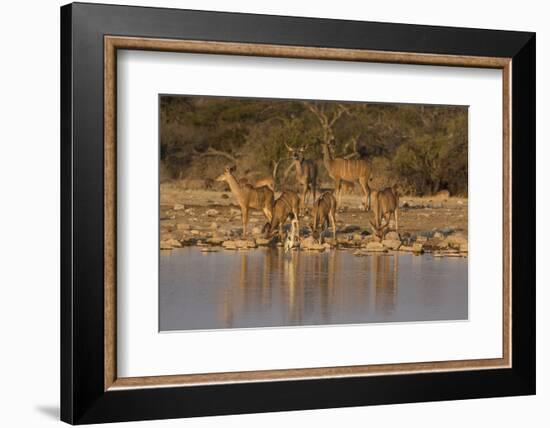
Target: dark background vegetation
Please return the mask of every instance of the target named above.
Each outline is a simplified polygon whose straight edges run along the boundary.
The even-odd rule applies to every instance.
[[[333,139],[335,143],[334,155],[338,157],[370,159],[373,171],[371,187],[378,188],[396,184],[404,195],[427,195],[446,189],[453,195],[467,195],[468,177],[468,109],[463,106],[438,106],[399,104],[354,103],[192,96],[164,96],[160,97],[161,181],[178,180],[200,187],[205,179],[212,179],[219,175],[226,164],[237,165],[237,176],[259,177],[272,173],[278,161],[276,185],[282,184],[282,177],[290,162],[285,144],[295,147],[307,146],[306,158],[317,159],[321,182],[330,185],[331,181],[323,165],[320,142]]]

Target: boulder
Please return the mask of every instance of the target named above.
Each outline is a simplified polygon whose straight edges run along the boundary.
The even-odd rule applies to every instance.
[[[214,222],[210,224],[210,229],[215,230],[216,230],[220,227],[219,226],[216,222]]]
[[[160,241],[160,250],[171,250],[173,247],[166,241]]]
[[[209,238],[205,241],[208,243],[212,245],[218,245],[222,244],[225,240],[225,238],[220,236],[216,236]]]
[[[188,208],[184,210],[184,213],[188,215],[195,215],[195,210],[192,208]]]
[[[236,250],[237,248],[236,243],[233,241],[230,240],[222,242],[222,246],[223,248],[229,250]]]
[[[378,242],[370,242],[364,247],[366,251],[373,252],[385,252],[388,250],[387,249],[382,243]]]
[[[200,235],[200,231],[195,229],[194,229],[189,232],[193,235]]]
[[[185,210],[185,206],[182,204],[176,203],[178,204],[175,204],[173,208],[175,212],[176,211]]]
[[[387,233],[386,232],[385,239],[388,240],[400,240],[400,238],[399,234],[395,231],[391,231]]]
[[[234,242],[237,248],[240,249],[256,248],[257,246],[255,241],[253,240],[245,240],[241,239],[234,241]]]
[[[270,239],[264,238],[258,237],[260,238],[256,238],[255,241],[258,246],[268,246],[273,241]]]
[[[450,247],[456,248],[460,248],[461,245],[465,245],[467,248],[468,242],[467,238],[463,235],[459,233],[456,234],[450,235],[446,238],[446,241]]]
[[[219,215],[220,214],[218,210],[214,209],[209,209],[206,211],[206,215],[211,217],[215,217]]]
[[[191,226],[189,224],[183,223],[178,223],[176,227],[177,227],[177,230],[184,231],[186,231],[191,230]]]
[[[415,253],[422,253],[424,252],[423,245],[424,244],[420,243],[417,242],[412,245],[412,251]]]
[[[384,239],[381,244],[385,247],[392,250],[398,250],[401,245],[401,241],[393,239]]]

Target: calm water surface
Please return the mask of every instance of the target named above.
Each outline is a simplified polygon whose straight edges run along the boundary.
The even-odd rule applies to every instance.
[[[335,250],[323,253],[305,252],[284,253],[281,249],[259,249],[247,251],[223,251],[212,253],[202,253],[195,246],[160,253],[160,331],[334,324],[468,319],[467,258],[434,258],[429,255],[396,254],[355,257],[348,251]]]

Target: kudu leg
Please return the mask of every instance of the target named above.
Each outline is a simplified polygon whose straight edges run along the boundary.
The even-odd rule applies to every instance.
[[[368,185],[368,179],[363,177],[358,180],[364,195],[365,200],[364,201],[364,205],[365,211],[370,211],[371,207],[370,189]]]
[[[342,184],[340,179],[336,179],[335,182],[335,189],[337,201],[337,208],[338,210],[341,206],[341,184]]]
[[[394,213],[395,225],[395,229],[398,234],[398,210],[399,209],[395,208]]]
[[[335,216],[334,212],[329,212],[329,216],[333,233],[333,238],[335,246],[337,244],[336,235],[336,229]]]
[[[248,214],[248,209],[245,209],[241,211],[242,216],[243,230],[243,237],[246,237],[247,233]]]

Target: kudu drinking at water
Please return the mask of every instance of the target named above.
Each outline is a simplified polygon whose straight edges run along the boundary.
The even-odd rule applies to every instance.
[[[336,244],[336,225],[335,218],[337,206],[336,200],[332,192],[329,191],[322,194],[316,202],[314,203],[312,215],[312,222],[311,227],[313,236],[315,239],[319,239],[321,235],[326,229],[330,221],[334,241]],[[321,230],[321,234],[316,233],[319,227]]]
[[[279,238],[281,242],[285,241],[285,245],[287,240],[291,241],[290,246],[292,247],[294,243],[294,239],[299,237],[299,225],[298,216],[300,208],[300,200],[297,194],[291,191],[284,191],[281,195],[275,202],[273,210],[272,220],[269,225],[268,236],[271,237],[277,228],[278,230]],[[289,239],[285,240],[283,229],[284,224],[289,217],[291,220],[291,230],[287,237]]]
[[[382,239],[390,225],[390,220],[392,213],[395,221],[395,229],[398,233],[398,218],[399,197],[395,188],[385,188],[379,191],[375,190],[371,192],[371,198],[374,217],[374,222],[370,221],[373,232],[378,237]],[[385,220],[385,224],[381,223]]]
[[[355,159],[333,158],[331,151],[330,143],[321,143],[323,154],[323,162],[330,177],[334,180],[335,186],[335,191],[338,197],[338,206],[341,206],[341,191],[342,179],[353,183],[358,181],[364,195],[364,206],[366,210],[370,210],[370,203],[371,199],[370,194],[369,181],[371,173],[370,163],[364,159]]]
[[[246,236],[249,214],[249,210],[253,209],[262,211],[270,224],[272,221],[274,198],[274,194],[272,190],[266,186],[262,186],[256,188],[248,184],[239,185],[238,180],[232,175],[236,167],[226,167],[224,171],[216,180],[222,182],[227,182],[233,195],[240,207],[241,211],[243,227],[243,236]]]
[[[308,193],[311,193],[313,197],[313,201],[315,201],[316,195],[318,170],[317,165],[313,160],[305,159],[304,154],[307,147],[303,146],[299,149],[292,148],[285,143],[285,145],[291,156],[292,162],[285,172],[285,177],[293,166],[295,168],[296,178],[300,188],[300,199],[302,208],[305,208]]]

